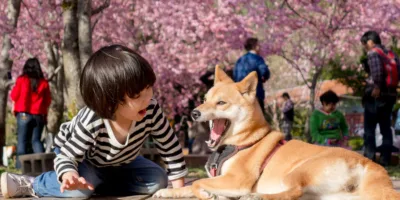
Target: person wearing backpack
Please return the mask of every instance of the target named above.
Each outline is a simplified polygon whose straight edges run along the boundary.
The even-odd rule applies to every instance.
[[[391,155],[393,148],[393,139],[391,129],[391,115],[393,107],[396,101],[397,95],[396,89],[399,81],[399,68],[400,66],[398,57],[393,52],[388,50],[382,45],[380,37],[378,33],[374,31],[366,31],[361,38],[361,42],[367,52],[367,73],[369,74],[363,98],[364,114],[364,156],[374,161],[375,159],[376,152],[380,152],[380,158],[378,162],[383,166],[387,166],[390,165]],[[382,140],[382,145],[376,148],[375,134],[375,130],[378,123],[379,125],[383,139]]]

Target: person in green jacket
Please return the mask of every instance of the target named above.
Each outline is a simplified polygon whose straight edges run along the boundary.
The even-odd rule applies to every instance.
[[[312,114],[310,120],[310,126],[311,130],[312,142],[315,144],[326,146],[346,146],[348,138],[348,126],[344,116],[341,112],[336,110],[336,105],[339,101],[339,97],[333,91],[329,90],[320,96],[320,100],[322,105],[322,109],[316,109]]]

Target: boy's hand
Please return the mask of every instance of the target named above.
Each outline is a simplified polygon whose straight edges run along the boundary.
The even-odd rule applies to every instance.
[[[184,177],[174,180],[171,181],[173,188],[180,188],[184,186]]]
[[[87,182],[83,177],[79,177],[79,175],[77,172],[73,171],[71,171],[64,173],[62,176],[62,183],[60,189],[61,193],[62,193],[66,190],[76,190],[85,189],[94,190],[94,189],[93,185]]]

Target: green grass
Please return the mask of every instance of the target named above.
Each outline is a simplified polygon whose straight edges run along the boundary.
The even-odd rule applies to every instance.
[[[384,168],[388,171],[389,175],[390,176],[396,178],[400,178],[400,165],[396,166],[392,166],[386,167]]]
[[[188,177],[195,178],[205,178],[209,177],[207,175],[207,173],[204,168],[190,168],[188,169],[189,171]]]
[[[349,142],[348,140],[349,145],[352,149],[353,150],[361,150],[363,146],[364,141],[362,137],[354,136],[352,137],[350,137]]]
[[[14,173],[21,174],[21,171],[17,169],[10,167],[1,166],[0,169],[0,174],[2,174],[4,172],[9,172]]]

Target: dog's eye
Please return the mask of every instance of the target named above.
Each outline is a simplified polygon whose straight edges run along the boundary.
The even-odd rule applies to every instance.
[[[223,105],[227,103],[223,101],[219,101],[218,100],[217,105]]]

